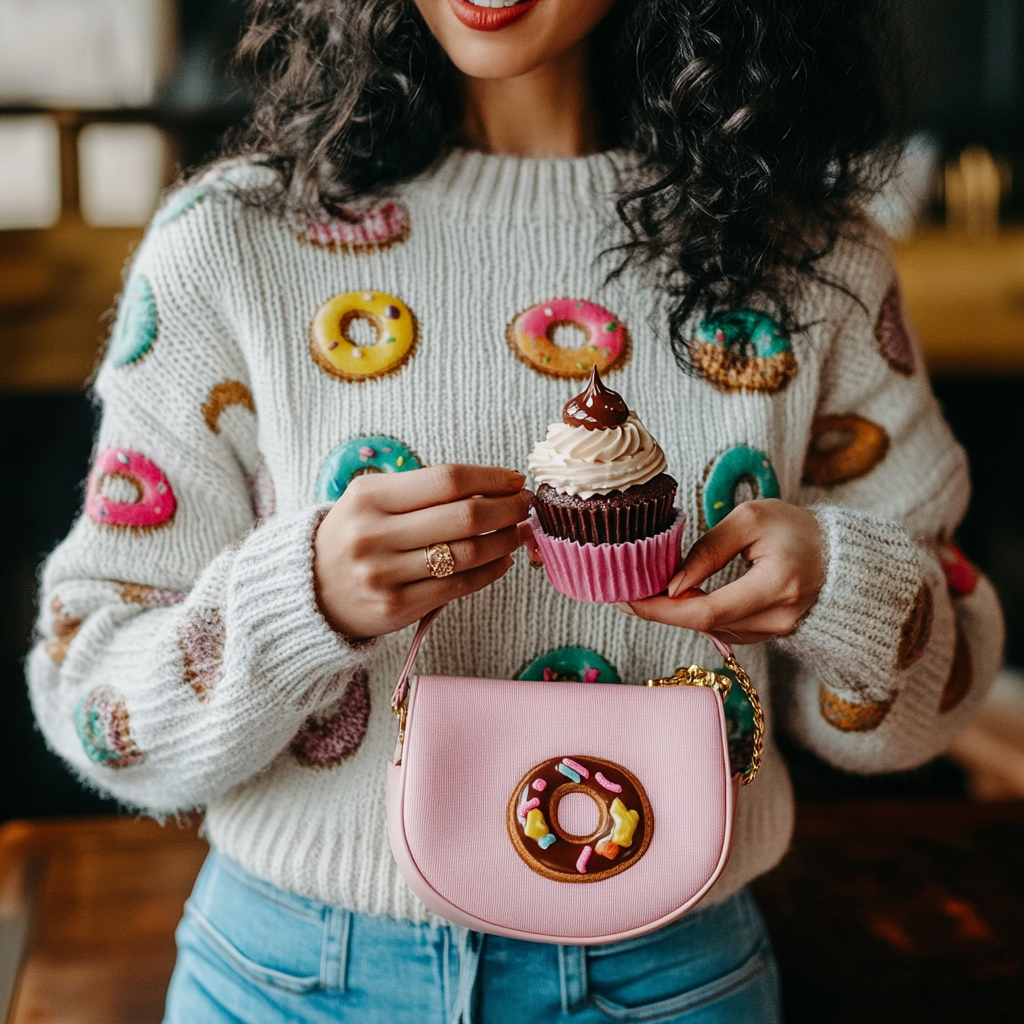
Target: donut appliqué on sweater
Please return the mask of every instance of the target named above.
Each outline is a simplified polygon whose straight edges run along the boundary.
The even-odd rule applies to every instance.
[[[200,701],[205,702],[223,674],[223,658],[226,635],[224,623],[220,612],[214,608],[197,607],[189,610],[180,623],[178,629],[179,643],[183,653],[183,669],[184,679]]]
[[[821,416],[814,420],[811,429],[811,437],[803,471],[803,482],[820,487],[831,487],[858,479],[868,474],[883,461],[890,447],[889,435],[883,427],[857,414]]]
[[[62,600],[58,597],[52,600],[50,605],[51,617],[51,630],[56,638],[46,643],[44,649],[53,662],[58,665],[62,664],[66,658],[69,645],[77,634],[82,624],[82,620],[68,615]]]
[[[916,363],[913,345],[908,332],[903,309],[902,298],[898,284],[894,282],[884,296],[876,322],[874,332],[881,354],[891,368],[898,373],[909,376],[914,373]]]
[[[548,759],[530,769],[517,784],[507,805],[507,832],[518,855],[533,871],[549,879],[564,882],[597,882],[628,869],[642,857],[650,844],[654,826],[653,813],[642,785],[624,766],[603,759],[575,755]]]
[[[934,603],[931,591],[927,584],[922,584],[916,596],[908,616],[902,625],[896,659],[897,670],[905,670],[921,658],[931,637],[934,615]]]
[[[411,223],[408,209],[401,201],[387,200],[361,209],[346,210],[343,217],[333,217],[326,213],[314,220],[294,219],[290,226],[300,241],[336,252],[352,255],[383,251],[406,241],[411,233]]]
[[[622,368],[629,359],[631,342],[627,329],[613,313],[596,304],[582,299],[558,298],[537,304],[517,315],[507,329],[506,336],[509,346],[520,361],[544,376],[577,380],[586,379],[595,367],[603,374]],[[584,344],[574,348],[563,347],[555,343],[555,333],[559,327],[572,327],[585,334]]]
[[[156,341],[158,326],[156,301],[149,279],[141,272],[134,272],[130,275],[121,299],[116,320],[110,338],[107,356],[115,367],[123,367],[138,361],[148,352]]]
[[[403,472],[421,468],[421,462],[413,452],[398,440],[384,436],[360,436],[345,442],[332,451],[323,464],[316,483],[315,498],[318,502],[336,502],[354,477],[370,473],[386,473]]]
[[[975,591],[978,581],[978,572],[966,557],[958,546],[951,543],[941,544],[937,544],[937,555],[947,583],[950,593],[956,597],[972,596]]]
[[[168,479],[156,464],[141,454],[124,448],[114,447],[99,453],[89,478],[85,506],[86,512],[93,521],[104,526],[149,529],[166,525],[173,517],[176,510],[176,499]],[[103,488],[109,480],[121,480],[135,491],[135,500],[115,500],[105,494]]]
[[[893,700],[863,704],[848,701],[832,693],[824,685],[820,685],[818,694],[820,713],[829,724],[838,730],[845,732],[866,732],[875,730],[882,724],[892,707]]]
[[[707,381],[724,392],[747,391],[770,393],[783,389],[797,372],[797,362],[788,337],[771,317],[761,312],[749,310],[723,312],[705,319],[697,330],[690,347],[692,357]]]
[[[118,587],[120,599],[126,603],[137,604],[147,608],[158,607],[169,607],[182,603],[185,598],[185,594],[173,590],[156,588],[151,586],[136,583],[116,581]]]
[[[141,762],[146,755],[137,746],[131,735],[129,716],[124,700],[117,690],[110,686],[102,686],[92,691],[79,702],[74,711],[74,723],[77,734],[85,752],[91,761],[108,768],[121,769]]]
[[[969,644],[963,631],[958,623],[953,659],[948,677],[940,697],[939,709],[940,713],[947,713],[959,705],[970,691],[973,679],[973,664]]]
[[[158,212],[155,219],[157,226],[166,226],[177,220],[202,202],[212,191],[210,186],[225,174],[226,167],[215,167],[200,177],[195,183],[176,190]]]
[[[613,666],[600,655],[593,651],[582,647],[566,646],[548,652],[532,661],[520,674],[517,678],[527,681],[565,681],[589,683],[621,683],[621,678]]]
[[[220,430],[219,422],[222,413],[228,408],[234,406],[239,406],[255,414],[255,406],[251,390],[244,384],[235,380],[228,380],[216,384],[211,390],[202,408],[202,412],[207,426],[214,434],[219,434]]]
[[[702,528],[711,529],[719,523],[743,500],[766,498],[780,498],[781,492],[775,472],[768,457],[764,452],[745,445],[740,445],[729,449],[712,461],[706,472],[704,481],[698,491],[698,500]],[[742,486],[750,491],[749,495],[742,495],[738,492]]]
[[[310,329],[310,351],[316,364],[328,374],[345,381],[356,382],[383,377],[398,371],[413,354],[418,338],[418,322],[411,309],[395,296],[383,292],[359,291],[337,295],[323,304],[317,312]],[[350,329],[355,320],[365,320],[376,332],[376,342],[371,345],[360,345],[350,336]]]
[[[289,746],[293,755],[303,766],[328,768],[336,766],[357,751],[366,735],[371,709],[371,701],[366,670],[359,668],[348,684],[335,710],[308,718]]]

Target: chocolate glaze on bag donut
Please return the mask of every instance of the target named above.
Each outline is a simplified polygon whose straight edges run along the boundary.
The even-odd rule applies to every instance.
[[[551,758],[530,769],[522,778],[512,795],[507,807],[507,830],[517,853],[532,870],[555,881],[572,882],[598,881],[619,873],[636,863],[647,850],[653,833],[653,815],[648,798],[640,782],[628,770],[614,762],[587,756]],[[588,834],[576,835],[567,832],[558,820],[558,804],[570,794],[583,794],[596,804],[599,814],[597,826]]]

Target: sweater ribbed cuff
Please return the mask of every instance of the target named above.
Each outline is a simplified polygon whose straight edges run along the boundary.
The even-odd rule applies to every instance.
[[[813,668],[818,676],[839,697],[856,702],[881,702],[893,694],[896,663],[902,629],[910,616],[923,580],[915,545],[900,526],[863,511],[842,506],[826,505],[813,508],[823,533],[826,579],[817,601],[795,632],[779,641],[779,645]]]
[[[227,600],[228,634],[249,647],[248,657],[259,664],[259,674],[281,693],[306,706],[320,702],[332,687],[338,674],[361,663],[373,641],[351,644],[331,628],[318,608],[313,573],[313,535],[330,506],[315,506],[289,517],[270,521],[259,527],[245,540],[234,567]]]

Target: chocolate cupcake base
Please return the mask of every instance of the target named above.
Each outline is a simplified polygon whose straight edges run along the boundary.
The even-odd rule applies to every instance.
[[[663,473],[644,484],[585,499],[572,495],[559,493],[548,484],[541,484],[536,493],[533,506],[543,528],[550,536],[590,544],[616,544],[645,539],[663,532],[671,526],[676,516],[673,506],[678,483],[667,474]]]

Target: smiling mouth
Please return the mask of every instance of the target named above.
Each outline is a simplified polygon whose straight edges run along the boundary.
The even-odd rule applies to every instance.
[[[497,31],[510,25],[526,15],[540,0],[448,0],[453,12],[460,22],[467,27],[479,31]]]

